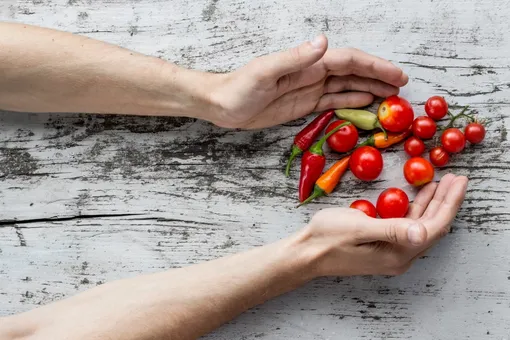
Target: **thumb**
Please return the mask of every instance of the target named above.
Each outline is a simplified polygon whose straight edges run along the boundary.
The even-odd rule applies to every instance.
[[[319,35],[311,41],[306,42],[297,47],[284,51],[272,54],[258,58],[258,64],[263,71],[257,70],[259,75],[261,74],[267,77],[275,78],[279,78],[290,73],[299,71],[312,65],[323,57],[328,47],[328,41],[325,35]]]
[[[367,223],[366,227],[359,240],[365,243],[381,241],[412,248],[424,245],[427,239],[427,230],[423,224],[414,220],[408,219],[371,219],[371,223]]]

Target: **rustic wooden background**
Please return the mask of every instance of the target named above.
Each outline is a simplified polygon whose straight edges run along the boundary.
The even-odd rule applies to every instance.
[[[353,46],[395,61],[409,73],[411,83],[401,92],[415,104],[418,115],[423,113],[422,103],[432,94],[444,95],[453,105],[471,105],[488,123],[488,138],[481,147],[469,147],[444,170],[470,176],[469,194],[450,235],[403,277],[324,278],[250,311],[206,338],[215,339],[509,339],[510,329],[510,189],[510,157],[507,133],[510,123],[510,5],[508,0],[455,0],[449,1],[397,0],[317,1],[307,0],[257,1],[237,0],[1,0],[0,19],[34,24],[75,32],[173,61],[183,66],[214,71],[229,71],[261,54],[287,48],[325,31],[332,47]],[[0,124],[0,315],[22,312],[74,294],[107,281],[200,262],[274,241],[300,229],[317,209],[334,205],[346,205],[360,196],[375,199],[379,191],[390,185],[402,186],[411,196],[415,193],[404,183],[400,168],[405,158],[400,146],[384,154],[386,166],[381,180],[367,186],[346,175],[342,187],[329,198],[296,211],[296,171],[288,181],[281,173],[286,153],[295,133],[306,123],[305,119],[264,131],[232,132],[190,119],[145,118],[67,114],[37,114],[1,113]]]

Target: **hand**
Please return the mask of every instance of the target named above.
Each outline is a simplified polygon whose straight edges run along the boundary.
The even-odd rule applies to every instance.
[[[268,127],[294,120],[314,111],[323,111],[329,109],[363,107],[373,102],[374,96],[385,97],[399,93],[399,88],[407,84],[408,78],[403,71],[388,61],[365,53],[355,49],[337,49],[327,50],[328,44],[326,36],[319,36],[312,41],[290,50],[257,58],[245,66],[231,73],[219,77],[220,81],[212,86],[211,100],[217,108],[212,122],[223,127],[252,129]]]
[[[450,225],[454,219],[464,199],[468,181],[466,177],[449,174],[443,177],[439,184],[431,183],[422,189],[410,207],[408,217],[400,219],[376,219],[368,217],[362,212],[354,209],[336,208],[322,210],[313,217],[310,223],[298,237],[308,250],[307,254],[312,254],[314,271],[313,276],[392,275],[398,275],[407,271],[415,260],[421,256],[450,230]]]

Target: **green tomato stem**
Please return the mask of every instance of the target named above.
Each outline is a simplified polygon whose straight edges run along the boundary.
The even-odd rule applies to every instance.
[[[449,112],[448,110],[448,114],[451,118],[451,119],[448,125],[443,129],[440,130],[443,131],[454,126],[455,121],[459,118],[463,117],[473,122],[475,121],[474,117],[465,113],[469,107],[470,106],[465,106],[461,112],[459,114],[455,115],[451,114],[450,110]]]

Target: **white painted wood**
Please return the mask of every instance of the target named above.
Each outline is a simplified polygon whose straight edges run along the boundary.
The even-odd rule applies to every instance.
[[[114,0],[107,3],[87,0],[1,1],[0,18],[72,31],[203,70],[225,71],[235,68],[256,56],[289,47],[324,31],[329,37],[331,46],[354,46],[392,60],[406,69],[412,79],[403,92],[423,114],[422,104],[430,95],[440,94],[456,105],[470,105],[489,121],[487,142],[456,157],[452,165],[438,175],[451,171],[471,177],[467,199],[455,223],[453,232],[406,275],[396,278],[325,278],[252,310],[206,338],[211,339],[398,339],[509,339],[510,277],[509,177],[510,161],[506,129],[510,128],[510,45],[509,2],[504,0],[426,1],[369,0],[341,1]],[[412,197],[414,191],[405,184],[399,168],[405,158],[401,146],[386,152],[383,180],[371,185],[362,184],[347,175],[337,193],[314,204],[295,211],[296,171],[288,181],[281,173],[287,148],[305,120],[262,131],[229,132],[202,122],[180,119],[2,113],[0,117],[0,315],[21,312],[70,295],[106,281],[203,261],[277,240],[299,229],[316,210],[330,205],[346,205],[359,196],[373,199],[388,185],[403,187]]]

